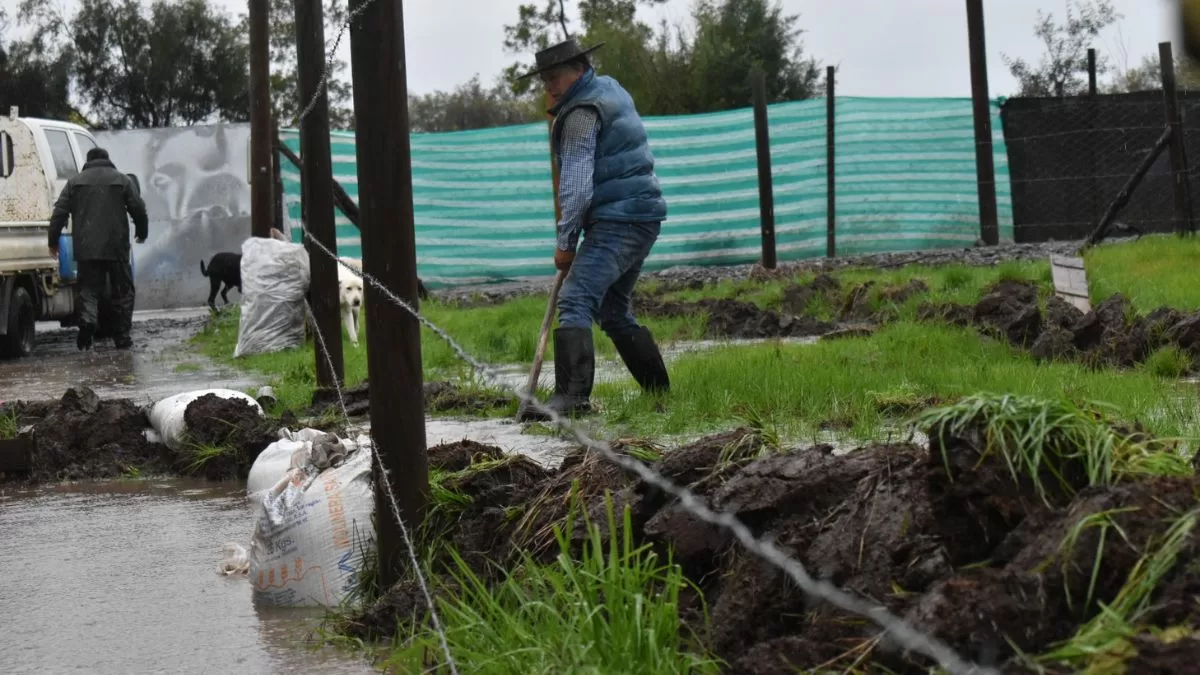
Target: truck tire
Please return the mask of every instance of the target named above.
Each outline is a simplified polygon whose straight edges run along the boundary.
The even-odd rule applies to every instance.
[[[0,356],[7,358],[16,358],[27,357],[33,353],[35,338],[35,318],[34,307],[31,297],[23,287],[15,287],[12,293],[9,304],[7,320],[7,334],[0,337]]]

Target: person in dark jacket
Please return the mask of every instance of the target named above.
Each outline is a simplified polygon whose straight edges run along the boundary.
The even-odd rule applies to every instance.
[[[148,235],[148,218],[145,204],[130,178],[117,170],[103,148],[89,149],[83,170],[69,180],[56,201],[50,222],[49,247],[52,255],[57,256],[59,238],[70,217],[75,261],[77,265],[80,303],[77,347],[81,350],[91,349],[97,325],[98,303],[107,283],[110,290],[114,315],[114,344],[119,349],[129,349],[133,344],[130,336],[135,295],[132,275],[129,216],[134,219],[136,243],[143,244]]]
[[[573,38],[535,54],[536,69],[524,77],[539,75],[554,104],[548,112],[553,116],[552,141],[560,171],[558,194],[561,211],[554,261],[558,270],[567,272],[558,300],[559,326],[554,333],[555,391],[547,406],[559,414],[573,415],[589,413],[594,377],[593,322],[599,324],[644,392],[663,393],[669,390],[669,379],[662,357],[650,331],[638,323],[631,310],[632,293],[646,258],[657,239],[667,210],[656,174],[646,132],[631,96],[613,77],[597,75],[586,56],[604,43],[583,50]],[[526,407],[522,419],[542,419],[546,416]]]

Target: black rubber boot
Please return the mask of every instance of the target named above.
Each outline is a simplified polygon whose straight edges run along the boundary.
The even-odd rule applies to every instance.
[[[545,406],[564,416],[577,416],[591,413],[590,398],[594,382],[594,347],[591,329],[578,328],[559,328],[554,331],[555,392]],[[522,406],[520,421],[547,421],[549,417],[529,406]]]
[[[91,324],[80,324],[77,339],[77,346],[78,350],[83,351],[91,349],[93,344],[94,328]]]
[[[663,359],[651,333],[646,327],[640,326],[634,330],[621,334],[609,335],[621,358],[634,378],[646,393],[657,394],[667,393],[670,388],[669,377]]]

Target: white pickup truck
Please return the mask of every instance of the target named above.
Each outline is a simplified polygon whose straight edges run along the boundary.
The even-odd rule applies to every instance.
[[[91,133],[81,126],[67,122],[19,117],[15,106],[6,117],[0,117],[0,358],[15,358],[31,355],[35,341],[35,322],[57,320],[65,327],[77,323],[78,294],[70,226],[64,231],[59,243],[59,257],[51,256],[48,249],[49,222],[55,201],[68,180],[83,168],[87,151],[98,145]],[[129,173],[136,187],[137,178]]]

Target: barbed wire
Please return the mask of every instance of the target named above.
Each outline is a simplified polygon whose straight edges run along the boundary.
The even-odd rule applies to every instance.
[[[905,648],[931,658],[952,675],[980,674],[999,675],[998,671],[974,664],[962,658],[947,645],[917,630],[902,619],[890,613],[885,607],[872,605],[839,589],[826,581],[812,578],[802,564],[769,541],[757,537],[731,512],[714,512],[697,496],[634,458],[616,453],[606,441],[594,439],[559,413],[540,402],[533,393],[510,385],[498,376],[496,368],[473,357],[450,335],[372,276],[346,263],[309,232],[302,221],[301,228],[304,237],[323,253],[372,286],[444,340],[460,358],[494,385],[519,399],[524,404],[548,417],[555,426],[568,432],[583,446],[597,451],[608,461],[634,473],[645,482],[677,498],[684,509],[707,523],[720,526],[730,531],[744,548],[786,573],[803,592],[826,601],[846,611],[867,617],[893,635],[896,641]]]
[[[421,568],[415,549],[415,545],[405,524],[388,476],[387,470],[378,451],[379,446],[374,437],[373,428],[367,430],[371,444],[370,451],[378,468],[379,475],[393,515],[400,528],[404,544],[418,584],[430,611],[431,620],[439,637],[440,645],[452,674],[458,675],[457,667],[450,650],[448,638],[440,620],[428,583]],[[305,300],[306,315],[317,339],[318,347],[325,359],[331,373],[335,373],[334,363],[323,333],[307,300]],[[339,404],[347,429],[351,427],[351,421],[345,401],[342,383],[334,376],[333,381]]]
[[[350,27],[351,22],[368,9],[377,0],[365,0],[361,5],[350,12],[340,27],[332,47],[326,54],[323,71],[317,86],[317,90],[313,97],[297,118],[297,122],[302,121],[315,107],[323,94],[336,59],[336,52],[345,33]],[[324,29],[322,25],[322,35],[324,35]],[[401,58],[405,58],[402,53]]]

